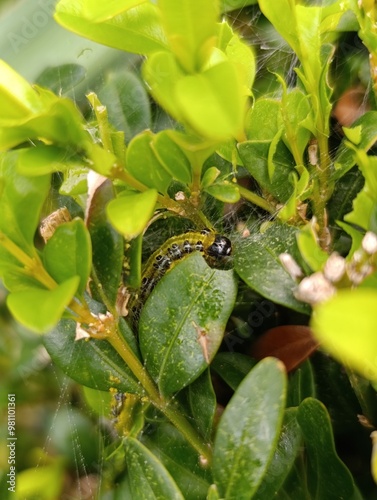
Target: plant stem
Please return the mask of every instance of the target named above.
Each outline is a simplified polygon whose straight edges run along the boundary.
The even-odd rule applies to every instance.
[[[201,456],[209,462],[211,461],[211,450],[209,445],[203,442],[201,438],[183,415],[172,405],[170,401],[166,401],[159,393],[155,384],[148,374],[144,367],[121,337],[118,331],[115,326],[108,333],[107,340],[122,358],[135,376],[139,381],[146,393],[151,403],[163,413],[184,436],[187,440],[197,451]]]
[[[262,208],[268,212],[272,214],[276,212],[276,208],[266,201],[266,200],[252,192],[242,186],[238,185],[238,188],[240,193],[242,197],[256,205]]]

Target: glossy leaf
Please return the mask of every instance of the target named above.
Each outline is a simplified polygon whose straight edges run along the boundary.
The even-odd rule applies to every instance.
[[[156,135],[151,145],[151,147],[159,161],[164,168],[170,175],[174,179],[185,184],[190,184],[192,175],[191,169],[191,165],[186,155],[176,142],[170,137],[168,132],[162,131]]]
[[[110,201],[114,199],[114,188],[109,180],[105,180],[94,192],[87,210],[87,225],[91,238],[92,243],[93,261],[95,295],[108,305],[108,308],[114,307],[117,297],[124,258],[124,245],[122,235],[114,229],[107,219],[105,207]]]
[[[98,95],[101,102],[106,105],[110,122],[116,129],[124,132],[127,143],[137,134],[146,129],[151,128],[151,114],[149,98],[143,84],[137,76],[129,71],[122,70],[108,76],[107,81],[101,89]]]
[[[54,330],[47,334],[44,338],[44,344],[54,363],[62,369],[64,373],[80,384],[99,390],[107,391],[111,388],[116,388],[120,392],[129,392],[135,394],[140,394],[141,389],[138,382],[117,352],[105,341],[92,340],[87,341],[83,340],[75,341],[76,329],[76,323],[71,320],[61,320]],[[126,340],[134,336],[125,321],[121,319],[119,325],[120,330]]]
[[[240,385],[224,411],[219,424],[215,440],[213,463],[213,469],[214,477],[222,498],[228,499],[235,498],[242,500],[251,498],[259,486],[273,457],[277,444],[284,412],[286,381],[284,370],[281,364],[272,358],[266,358],[252,369]]]
[[[151,428],[149,432],[142,435],[142,441],[148,448],[162,463],[169,472],[180,489],[184,494],[185,500],[197,500],[206,497],[206,493],[212,481],[211,470],[200,465],[197,453],[189,443],[184,438],[180,432],[170,424],[166,422],[161,422],[158,427]],[[164,439],[160,438],[164,435]]]
[[[264,479],[253,498],[257,500],[264,500],[268,498],[274,498],[278,493],[285,480],[290,472],[299,453],[302,445],[302,436],[300,428],[297,422],[297,408],[292,408],[285,411],[283,423],[277,446],[274,455]]]
[[[132,496],[141,500],[153,498],[161,500],[169,499],[180,500],[185,500],[178,487],[171,476],[159,460],[139,441],[129,436],[125,442],[126,459],[129,473]]]
[[[86,19],[90,20],[95,23],[101,22],[105,20],[110,19],[123,12],[145,2],[147,0],[111,0],[104,3],[99,3],[94,0],[85,0],[84,9]]]
[[[213,388],[209,370],[207,370],[198,378],[194,382],[188,386],[187,391],[188,400],[192,415],[195,419],[196,424],[205,440],[210,441],[216,408],[216,395]]]
[[[177,264],[157,285],[142,310],[139,325],[140,346],[147,370],[158,383],[162,393],[167,394],[180,390],[198,377],[212,360],[222,340],[226,323],[232,310],[236,293],[236,286],[232,271],[223,271],[210,268],[199,254],[193,254]]]
[[[12,152],[0,156],[0,187],[1,191],[0,204],[0,230],[5,234],[17,245],[23,250],[30,255],[34,255],[35,251],[34,246],[34,237],[39,221],[40,213],[50,188],[50,176],[48,175],[30,178],[22,176],[18,174],[16,165],[17,159],[17,152]],[[7,259],[5,252],[0,245],[0,260]]]
[[[245,377],[255,365],[256,361],[243,354],[235,352],[220,352],[215,357],[210,367],[235,391]]]
[[[245,100],[240,79],[234,65],[226,60],[200,73],[182,78],[177,81],[175,95],[181,113],[187,123],[198,133],[206,138],[213,140],[223,140],[233,137],[238,137],[242,130],[243,124]]]
[[[144,230],[153,214],[157,198],[157,191],[151,188],[150,190],[136,194],[125,194],[111,201],[107,206],[106,211],[111,224],[128,240],[135,238]]]
[[[182,67],[189,73],[200,70],[207,60],[215,43],[216,25],[219,12],[217,3],[212,0],[181,0],[179,3],[174,0],[159,0],[158,5],[161,12],[162,20],[169,42],[170,48]]]
[[[299,261],[296,240],[297,229],[291,226],[275,224],[265,232],[260,234],[256,233],[247,238],[242,239],[235,247],[235,254],[234,259],[236,271],[243,280],[253,289],[265,297],[275,302],[300,312],[306,313],[310,312],[308,306],[296,300],[293,294],[293,292],[297,284],[282,266],[279,260],[279,255],[284,252],[288,252]]]
[[[36,176],[45,175],[53,172],[64,171],[75,161],[68,157],[66,149],[50,145],[42,146],[21,150],[19,153],[17,169],[22,175],[31,176]]]
[[[138,180],[146,186],[157,190],[161,193],[165,194],[172,180],[171,175],[166,171],[153,150],[152,146],[155,136],[149,131],[145,131],[133,138],[128,147],[126,158],[127,170]]]
[[[361,499],[350,472],[345,465],[339,458],[335,450],[330,417],[324,405],[319,401],[312,398],[308,398],[302,402],[298,409],[297,419],[303,434],[308,455],[308,486],[311,494],[311,498],[318,500],[325,498],[330,500],[342,498],[353,499]]]
[[[326,350],[343,364],[352,368],[368,379],[377,380],[377,345],[376,334],[377,322],[374,310],[377,298],[376,289],[362,288],[354,290],[339,290],[336,296],[332,299],[315,307],[311,325],[315,336]]]
[[[84,223],[81,219],[75,219],[56,228],[54,233],[47,243],[43,251],[43,261],[47,271],[54,278],[57,283],[62,283],[70,278],[74,276],[79,276],[80,280],[77,292],[81,296],[86,288],[91,268],[92,257],[90,237]]]
[[[215,198],[225,203],[237,203],[240,199],[240,193],[237,185],[228,181],[224,181],[222,182],[218,182],[206,188],[205,191]]]
[[[55,17],[56,21],[67,29],[96,42],[129,52],[144,54],[148,54],[166,48],[166,40],[160,22],[157,7],[150,2],[145,2],[117,15],[115,15],[101,22],[93,23],[92,20],[87,18],[86,4],[86,0],[60,0],[56,6]]]
[[[12,314],[18,322],[36,333],[45,333],[52,329],[58,322],[73,298],[79,285],[79,277],[75,275],[52,290],[47,290],[39,288],[30,288],[10,294],[7,299],[7,305]]]
[[[316,397],[316,387],[314,377],[313,369],[310,361],[308,360],[303,363],[291,374],[287,398],[287,407],[294,407],[298,406],[303,400],[309,397]]]

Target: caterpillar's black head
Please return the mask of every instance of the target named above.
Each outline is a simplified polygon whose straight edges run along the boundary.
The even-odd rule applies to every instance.
[[[220,259],[231,255],[232,247],[231,241],[227,237],[220,235],[216,235],[214,242],[208,247],[207,251],[208,255],[217,259]]]

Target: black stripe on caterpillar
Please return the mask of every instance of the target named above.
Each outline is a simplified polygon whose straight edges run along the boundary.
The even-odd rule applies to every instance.
[[[227,237],[213,232],[208,229],[204,229],[199,232],[191,231],[168,239],[163,245],[150,256],[144,268],[141,286],[138,292],[131,297],[128,306],[129,316],[134,326],[137,326],[141,308],[156,285],[166,272],[174,266],[176,262],[193,252],[197,251],[201,253],[210,265],[214,265],[231,255],[232,247],[231,242]]]

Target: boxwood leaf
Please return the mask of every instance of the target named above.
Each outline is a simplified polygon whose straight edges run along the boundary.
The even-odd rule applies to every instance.
[[[251,499],[266,473],[276,448],[284,413],[286,386],[286,377],[282,363],[272,358],[265,358],[252,369],[242,382],[228,404],[220,420],[215,440],[213,462],[213,469],[214,477],[222,498],[228,499],[235,498],[242,500]]]
[[[106,210],[109,219],[113,226],[128,240],[132,239],[139,235],[144,229],[152,216],[154,211],[157,198],[157,191],[154,189],[150,189],[144,192],[135,194],[126,193],[113,200],[107,205]]]
[[[150,188],[154,188],[160,192],[165,194],[172,180],[171,175],[166,171],[153,151],[152,146],[155,137],[153,133],[149,131],[145,131],[137,136],[128,144],[126,159],[127,170],[139,181]]]
[[[55,17],[56,21],[67,29],[96,42],[122,50],[135,53],[146,54],[159,50],[166,49],[166,41],[164,33],[160,24],[159,13],[157,7],[150,2],[143,3],[110,18],[106,19],[102,22],[93,23],[92,20],[87,18],[86,0],[60,0],[56,6]]]
[[[208,442],[211,437],[214,415],[215,417],[216,405],[216,396],[212,385],[212,381],[208,368],[203,374],[187,387],[187,392],[188,400],[192,415],[195,419],[196,425],[203,436]]]
[[[111,18],[127,10],[145,2],[146,0],[110,0],[105,3],[99,3],[94,0],[86,0],[84,5],[85,13],[85,17],[95,23],[97,23]]]
[[[44,344],[52,359],[69,377],[83,385],[99,390],[107,391],[111,388],[115,388],[119,391],[140,394],[141,388],[138,382],[117,352],[111,346],[108,342],[91,339],[87,341],[83,340],[75,341],[76,331],[76,322],[64,319],[60,321],[56,327],[51,332],[44,336]],[[125,321],[121,319],[119,323],[120,332],[126,338],[133,335]]]
[[[235,254],[234,259],[236,271],[243,280],[253,289],[265,297],[277,303],[303,313],[309,313],[309,307],[295,299],[293,292],[296,286],[296,282],[293,279],[285,270],[282,266],[279,260],[279,255],[284,252],[288,252],[299,261],[299,253],[297,248],[296,237],[297,229],[292,226],[280,224],[275,224],[263,233],[257,233],[241,240],[235,246]]]
[[[368,379],[377,380],[377,341],[376,336],[377,320],[374,311],[377,298],[377,290],[370,288],[352,290],[339,290],[336,296],[330,300],[316,306],[312,319],[312,328],[315,336],[329,353],[341,362],[362,374]]]
[[[107,219],[105,209],[106,205],[114,198],[114,188],[110,180],[106,180],[97,188],[93,194],[87,214],[87,226],[91,237],[93,257],[93,269],[95,276],[95,284],[103,302],[110,308],[115,305],[117,296],[120,280],[124,258],[124,245],[122,235],[114,229]]]
[[[228,61],[224,61],[200,73],[190,75],[178,80],[175,89],[175,97],[185,121],[198,133],[211,140],[223,140],[240,136],[243,129],[243,122],[245,109],[245,99],[241,79],[234,65]]]
[[[222,340],[226,324],[234,304],[236,293],[236,285],[232,271],[223,271],[210,268],[200,254],[194,253],[176,265],[157,285],[142,310],[139,325],[140,347],[147,370],[157,382],[162,393],[167,394],[178,391],[196,379],[205,369],[213,358]]]
[[[239,190],[237,185],[232,183],[228,181],[223,181],[221,182],[217,182],[206,188],[205,191],[215,198],[225,203],[235,203],[240,200],[240,195]]]
[[[318,400],[311,398],[306,398],[298,408],[297,419],[303,434],[308,455],[308,486],[313,500],[346,498],[352,500],[361,499],[350,472],[343,462],[339,458],[335,449],[330,417],[324,405]]]
[[[206,498],[206,493],[212,481],[211,471],[202,467],[199,462],[196,450],[188,443],[180,432],[168,422],[163,422],[156,426],[152,427],[148,433],[143,433],[142,437],[142,441],[163,464],[169,472],[181,491],[185,492],[185,500],[196,500]],[[165,439],[160,439],[162,435]]]
[[[255,365],[256,361],[243,354],[235,352],[221,352],[216,355],[210,367],[235,391],[245,377]]]
[[[281,432],[273,458],[269,465],[268,470],[253,499],[262,500],[275,497],[280,489],[292,468],[300,450],[302,442],[302,433],[297,421],[297,408],[290,408],[285,411]]]
[[[141,443],[132,437],[128,437],[125,442],[126,459],[129,473],[132,496],[141,500],[148,500],[152,498],[159,500],[171,499],[174,500],[184,500],[183,495],[169,473],[160,461]]]
[[[169,42],[170,48],[181,65],[189,73],[199,70],[206,62],[214,45],[217,26],[216,25],[218,18],[218,3],[211,0],[181,0],[179,3],[174,0],[159,0],[158,5],[161,12],[162,20]]]
[[[91,268],[92,256],[90,235],[84,223],[80,218],[73,221],[60,225],[48,241],[43,251],[43,261],[47,270],[57,283],[61,283],[74,276],[79,276],[80,280],[78,288],[78,294],[82,295],[86,288]]]
[[[37,333],[45,333],[55,326],[61,317],[64,311],[74,297],[80,281],[79,276],[74,276],[52,290],[47,290],[39,288],[32,288],[12,293],[8,296],[7,301],[9,309],[17,321],[31,330]]]

